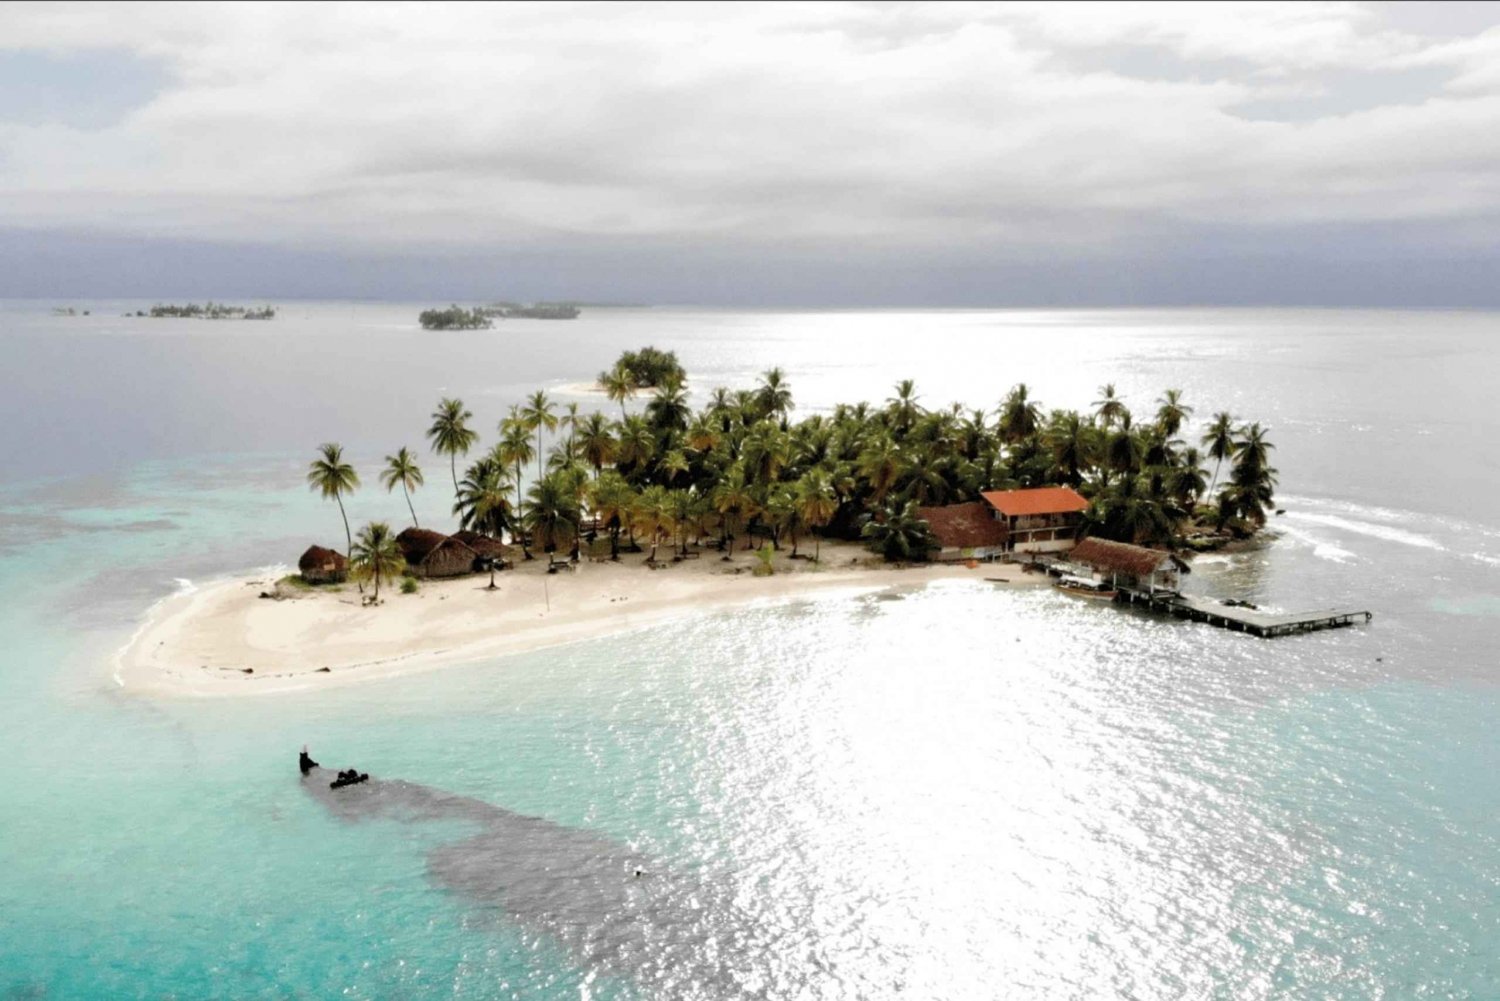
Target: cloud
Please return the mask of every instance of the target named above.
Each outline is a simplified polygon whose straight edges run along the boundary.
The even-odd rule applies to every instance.
[[[1500,31],[1428,35],[1420,11],[1341,4],[933,4],[713,5],[6,5],[0,12],[0,53],[127,54],[161,67],[165,86],[103,127],[0,117],[0,226],[187,239],[234,239],[323,250],[484,252],[664,245],[725,248],[1111,256],[1171,233],[1206,227],[1250,233],[1310,227],[1413,224],[1459,248],[1492,237],[1500,203],[1500,80],[1493,76]]]

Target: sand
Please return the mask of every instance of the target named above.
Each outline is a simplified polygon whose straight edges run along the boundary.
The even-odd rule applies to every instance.
[[[424,671],[445,665],[485,660],[655,625],[671,619],[754,602],[786,600],[805,593],[841,589],[856,593],[945,579],[1033,581],[1013,564],[947,565],[895,568],[875,562],[865,550],[849,544],[824,544],[820,564],[778,556],[775,575],[754,577],[755,555],[739,552],[727,564],[716,551],[652,571],[641,554],[625,554],[620,563],[583,561],[575,570],[547,574],[545,557],[496,575],[497,591],[489,591],[487,575],[426,582],[411,596],[383,585],[380,606],[363,606],[355,586],[309,591],[283,601],[258,597],[275,583],[266,575],[233,576],[158,602],[116,661],[115,679],[127,689],[166,695],[219,695],[299,691]]]

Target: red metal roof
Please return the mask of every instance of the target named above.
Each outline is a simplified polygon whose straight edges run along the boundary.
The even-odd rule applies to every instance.
[[[981,493],[984,500],[1007,517],[1082,512],[1088,508],[1089,502],[1074,490],[1065,486],[1001,491],[992,491]]]

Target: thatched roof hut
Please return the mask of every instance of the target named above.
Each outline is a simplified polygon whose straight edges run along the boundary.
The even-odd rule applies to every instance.
[[[470,547],[482,559],[509,560],[512,551],[510,546],[503,543],[498,539],[469,530],[462,530],[453,534],[451,538],[459,541]]]
[[[958,560],[990,557],[1003,552],[1008,534],[1007,525],[995,519],[987,504],[977,501],[950,505],[918,508],[918,515],[927,522],[940,547],[934,558],[940,560]]]
[[[348,562],[345,556],[341,553],[312,544],[299,559],[299,571],[303,579],[310,584],[319,584],[340,583],[346,580],[348,575]]]
[[[458,576],[473,572],[479,555],[474,549],[459,539],[426,529],[409,528],[402,531],[396,538],[411,574],[418,577],[435,578]]]

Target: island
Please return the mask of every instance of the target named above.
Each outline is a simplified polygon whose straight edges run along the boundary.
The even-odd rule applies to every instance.
[[[257,308],[229,305],[210,301],[205,304],[190,303],[185,305],[168,304],[164,305],[160,304],[152,306],[149,311],[136,311],[134,315],[138,317],[165,318],[269,320],[276,316],[276,309],[268,305]]]
[[[120,658],[120,677],[133,686],[192,693],[299,688],[497,656],[658,622],[670,616],[833,588],[860,591],[953,578],[1006,587],[1036,584],[1061,571],[1084,599],[1111,592],[1171,595],[1194,550],[1250,539],[1267,523],[1277,479],[1265,430],[1222,411],[1188,431],[1193,409],[1171,388],[1139,419],[1109,384],[1088,409],[1044,409],[1024,384],[1013,387],[996,408],[926,407],[911,380],[898,382],[882,405],[855,402],[794,420],[794,394],[782,369],[768,369],[752,388],[715,388],[698,410],[688,404],[685,375],[673,353],[650,348],[625,353],[608,373],[619,379],[620,419],[558,406],[541,390],[510,408],[493,442],[483,446],[473,415],[458,398],[441,399],[424,434],[433,453],[451,467],[445,485],[431,488],[412,448],[394,449],[373,476],[400,516],[352,527],[343,502],[365,482],[335,441],[321,445],[307,472],[307,486],[337,507],[344,546],[313,541],[287,577],[235,576],[160,604]],[[420,525],[411,494],[450,484],[455,525]],[[660,380],[642,407],[629,410],[638,374]]]

